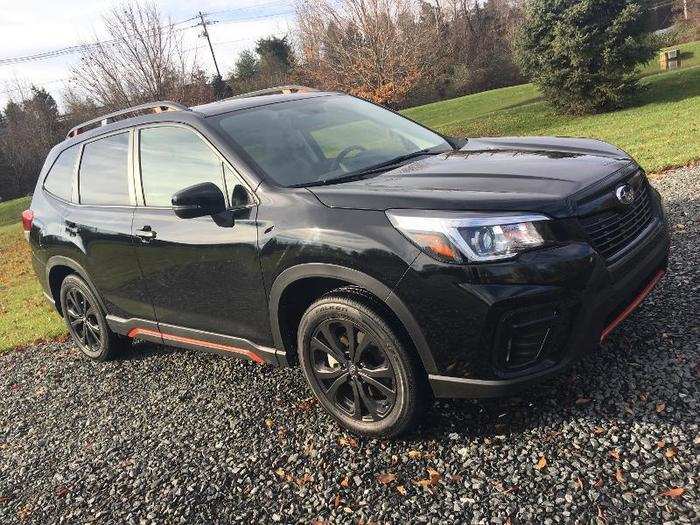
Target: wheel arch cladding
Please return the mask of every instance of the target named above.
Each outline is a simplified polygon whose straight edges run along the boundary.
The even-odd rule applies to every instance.
[[[101,296],[90,279],[85,269],[73,260],[62,256],[54,256],[49,259],[46,266],[47,278],[47,282],[51,291],[55,306],[59,314],[62,315],[60,300],[60,294],[61,286],[65,278],[69,275],[74,274],[80,277],[85,282],[96,298],[100,307],[106,312]]]
[[[437,369],[431,352],[415,318],[401,300],[385,285],[376,279],[360,271],[337,265],[321,263],[309,263],[291,267],[281,273],[275,280],[270,291],[269,312],[275,346],[286,351],[288,360],[296,362],[296,332],[302,315],[312,302],[335,289],[351,286],[355,286],[368,292],[386,309],[392,320],[403,333],[414,348],[423,366],[427,373],[436,373]]]

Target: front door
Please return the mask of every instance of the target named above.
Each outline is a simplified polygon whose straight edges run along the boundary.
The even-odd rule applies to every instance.
[[[228,203],[234,186],[243,183],[222,158],[205,139],[192,129],[182,125],[167,124],[140,128],[137,132],[138,167],[136,181],[140,204],[134,214],[133,231],[138,240],[136,251],[146,287],[153,302],[156,317],[163,333],[181,328],[237,337],[261,344],[271,344],[270,330],[257,246],[256,206],[226,212],[214,217],[208,216],[191,219],[179,219],[171,209],[171,198],[174,193],[194,184],[212,182],[220,187]]]

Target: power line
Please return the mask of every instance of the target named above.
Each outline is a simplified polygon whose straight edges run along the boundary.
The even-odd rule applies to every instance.
[[[49,51],[24,56],[4,58],[0,59],[0,66],[7,65],[12,65],[40,60],[50,59],[57,57],[69,55],[89,50],[91,48],[116,43],[119,39],[111,39],[85,44],[75,45]],[[158,29],[174,28],[179,25],[195,20],[198,17],[190,17],[190,18],[159,27]],[[176,31],[182,31],[190,28],[190,27],[176,29]]]

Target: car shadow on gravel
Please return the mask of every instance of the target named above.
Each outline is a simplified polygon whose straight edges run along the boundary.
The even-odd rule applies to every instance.
[[[135,340],[126,346],[114,359],[114,361],[119,362],[141,360],[156,356],[164,356],[183,351],[176,348],[159,345],[145,341]]]

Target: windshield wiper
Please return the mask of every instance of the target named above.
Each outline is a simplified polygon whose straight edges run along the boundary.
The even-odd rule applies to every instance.
[[[301,184],[298,186],[315,186],[332,184],[360,179],[367,175],[385,171],[398,164],[410,159],[426,155],[431,155],[445,153],[445,151],[432,151],[434,148],[428,148],[395,157],[389,160],[342,176],[309,183]]]

